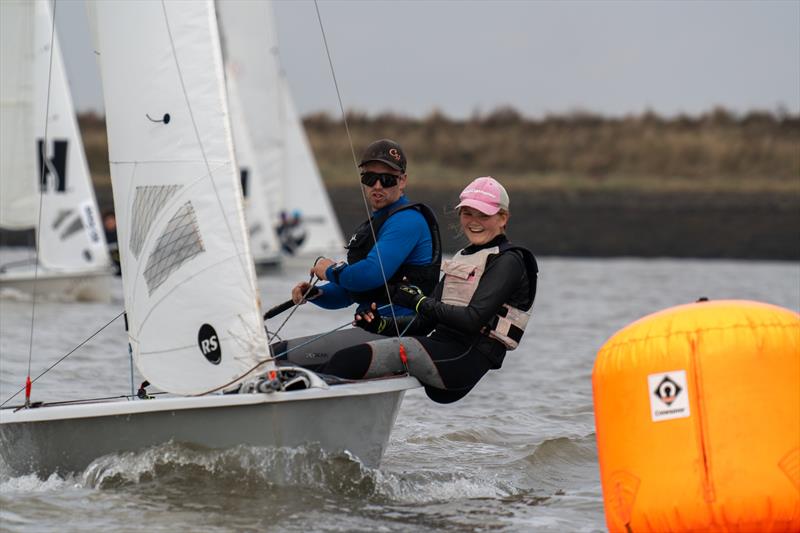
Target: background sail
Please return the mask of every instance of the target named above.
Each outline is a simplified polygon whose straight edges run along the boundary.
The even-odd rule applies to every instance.
[[[217,4],[225,44],[226,60],[235,70],[246,121],[266,185],[265,190],[272,213],[278,214],[282,211],[290,214],[295,211],[300,212],[306,228],[306,237],[296,253],[310,254],[342,248],[344,243],[341,231],[292,100],[289,87],[280,63],[277,35],[271,3],[242,0],[225,0]]]
[[[111,172],[118,223],[125,301],[131,346],[137,366],[149,381],[163,390],[184,394],[200,393],[238,379],[266,356],[267,344],[264,332],[242,207],[242,194],[232,143],[216,17],[212,2],[157,2],[119,1],[90,3],[99,49],[107,122]]]
[[[42,211],[39,241],[39,258],[41,263],[49,268],[72,272],[95,270],[111,265],[92,183],[76,118],[57,34],[53,32],[53,25],[49,2],[45,0],[36,0],[34,76],[34,104],[33,108],[34,134],[28,141],[35,147],[35,181],[42,184]],[[53,48],[51,70],[51,39]]]
[[[284,196],[286,208],[300,210],[307,230],[307,238],[297,252],[308,254],[322,254],[336,251],[343,252],[344,244],[343,235],[306,136],[302,123],[297,113],[285,76],[281,76],[283,115],[286,121],[285,185]]]
[[[225,61],[229,109],[235,149],[245,204],[245,217],[247,222],[251,251],[256,264],[279,262],[281,254],[275,227],[278,213],[273,212],[268,202],[267,184],[257,160],[239,95],[238,70],[237,63]],[[223,57],[225,57],[225,44],[223,40]]]
[[[270,6],[267,2],[243,0],[227,0],[216,2],[228,70],[236,73],[238,91],[244,112],[245,122],[250,135],[258,168],[263,179],[262,194],[271,214],[275,217],[272,222],[276,225],[278,216],[283,208],[283,181],[284,133],[280,115],[281,109],[279,92],[280,88],[276,82],[280,68],[278,60],[278,47],[274,29],[271,23]]]
[[[35,171],[35,152],[33,123],[34,73],[34,47],[35,5],[27,0],[10,0],[0,2],[0,226],[12,229],[29,229],[34,227],[38,218],[39,195]]]

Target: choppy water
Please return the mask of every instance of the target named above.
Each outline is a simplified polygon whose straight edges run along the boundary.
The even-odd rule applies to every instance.
[[[12,477],[0,464],[0,529],[7,531],[265,531],[597,531],[605,529],[595,443],[590,373],[597,350],[612,333],[643,315],[705,296],[714,299],[754,299],[800,311],[800,266],[796,263],[666,260],[592,260],[545,258],[540,261],[541,280],[532,324],[520,349],[508,355],[504,368],[489,374],[462,402],[444,406],[431,403],[419,389],[407,394],[381,469],[368,469],[347,455],[327,456],[314,447],[296,450],[243,447],[224,451],[199,450],[168,444],[136,454],[119,454],[100,458],[83,472],[67,478]],[[123,394],[130,390],[130,370],[122,324],[117,321],[35,384],[33,396],[36,400]],[[36,304],[32,370],[34,377],[122,310],[120,287],[112,304],[47,302]],[[21,387],[26,373],[31,319],[30,300],[0,300],[0,401]],[[288,336],[330,329],[348,321],[348,313],[322,312],[307,304],[283,330]],[[283,301],[302,271],[285,272],[260,280],[265,307]]]

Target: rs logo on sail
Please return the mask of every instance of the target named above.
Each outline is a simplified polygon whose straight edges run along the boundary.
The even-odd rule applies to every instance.
[[[208,324],[203,324],[200,328],[198,334],[198,345],[202,353],[207,360],[213,364],[219,364],[221,360],[221,347],[216,332],[212,326]]]

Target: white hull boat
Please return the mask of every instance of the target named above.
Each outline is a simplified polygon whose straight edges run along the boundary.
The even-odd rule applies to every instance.
[[[35,295],[46,298],[71,301],[104,302],[111,302],[111,293],[112,275],[108,269],[104,268],[93,271],[84,271],[80,273],[49,271],[43,268],[36,273],[30,270],[20,271],[13,270],[9,272],[0,274],[0,296],[18,294]]]
[[[142,376],[162,393],[151,399],[146,393],[121,399],[37,404],[26,399],[26,407],[0,409],[0,455],[17,473],[34,472],[40,475],[83,470],[95,459],[110,453],[138,450],[171,441],[216,449],[244,445],[277,447],[318,444],[325,453],[348,451],[369,466],[378,466],[405,391],[420,386],[417,380],[407,376],[365,381],[329,384],[309,370],[276,366],[265,331],[245,216],[214,4],[211,0],[146,2],[119,0],[89,4],[104,91],[111,174],[117,218],[127,338],[131,357]]]
[[[1,2],[0,31],[2,54],[0,80],[0,227],[11,229],[35,229],[38,243],[38,270],[30,264],[0,266],[0,294],[21,291],[37,296],[110,302],[110,287],[113,271],[83,148],[57,37],[54,33],[48,2],[44,0],[29,1],[9,0]]]
[[[379,380],[292,391],[169,398],[46,406],[19,410],[3,409],[0,413],[0,452],[8,466],[17,473],[35,473],[45,477],[54,472],[62,474],[82,471],[96,459],[108,454],[138,451],[170,441],[214,449],[246,445],[265,447],[296,447],[315,444],[328,453],[350,452],[370,468],[379,466],[406,389],[418,387],[417,379],[407,377]]]

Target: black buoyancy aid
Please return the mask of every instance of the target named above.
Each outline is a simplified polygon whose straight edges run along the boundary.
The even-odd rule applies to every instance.
[[[438,281],[442,255],[439,229],[435,214],[427,205],[420,203],[409,203],[395,207],[383,215],[377,218],[373,217],[359,226],[347,244],[347,263],[351,265],[366,258],[374,246],[373,230],[377,237],[381,228],[390,217],[401,211],[409,209],[415,209],[423,215],[430,230],[432,247],[432,261],[425,265],[416,265],[403,263],[395,273],[389,278],[388,283],[405,283],[419,287],[424,294],[431,294]],[[368,303],[375,302],[379,304],[388,303],[385,287],[381,286],[371,290],[349,293],[355,302],[362,303]],[[371,220],[373,229],[369,228]]]
[[[464,254],[463,250],[456,253],[452,259],[444,262],[442,268],[445,275],[441,301],[452,305],[465,306],[469,304],[482,276],[486,269],[491,256],[510,252],[519,254],[523,260],[526,270],[528,285],[526,293],[513,294],[481,332],[502,343],[508,350],[516,349],[524,333],[535,297],[538,273],[538,265],[534,256],[528,249],[505,241],[496,246],[480,250],[471,254]]]

